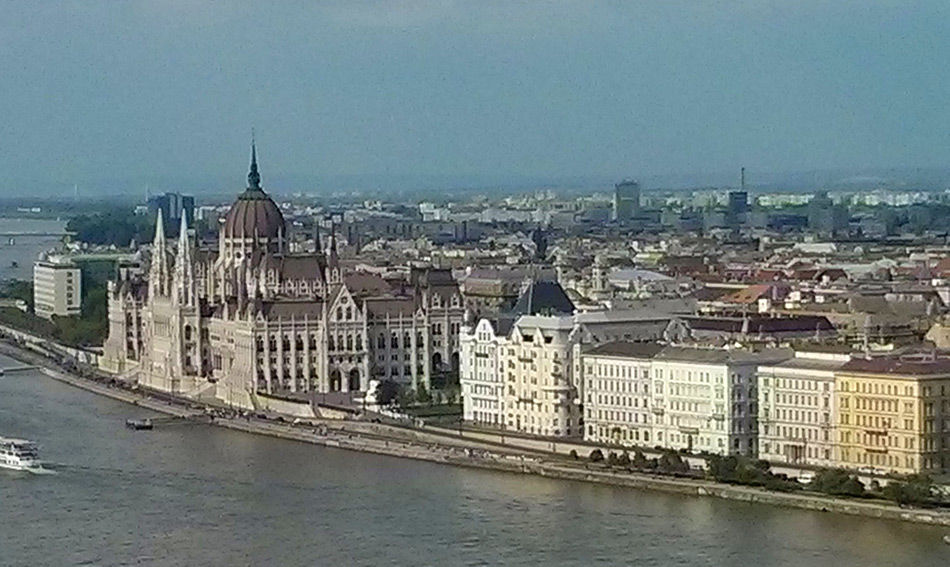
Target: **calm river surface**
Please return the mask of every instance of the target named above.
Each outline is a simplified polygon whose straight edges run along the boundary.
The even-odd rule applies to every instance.
[[[25,437],[41,444],[42,456],[56,468],[56,474],[34,475],[0,470],[0,566],[134,565],[167,566],[329,566],[624,565],[809,566],[945,566],[950,564],[950,547],[940,541],[943,530],[907,524],[629,490],[471,470],[328,449],[197,425],[160,428],[150,432],[131,432],[122,426],[127,417],[145,415],[141,409],[92,395],[34,373],[14,373],[0,378],[0,435]]]

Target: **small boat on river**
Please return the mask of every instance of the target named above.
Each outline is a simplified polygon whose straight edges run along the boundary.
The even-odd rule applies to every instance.
[[[126,427],[130,429],[137,430],[149,430],[153,429],[153,424],[151,420],[147,418],[142,419],[130,419],[126,420]]]
[[[41,469],[41,464],[39,460],[37,445],[30,441],[19,439],[10,439],[0,437],[0,468],[24,471],[32,471]]]

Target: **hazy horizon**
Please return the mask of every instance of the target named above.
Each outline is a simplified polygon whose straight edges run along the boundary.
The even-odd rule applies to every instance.
[[[869,172],[902,172],[938,185],[950,180],[945,148],[950,147],[950,108],[943,102],[950,87],[950,72],[943,63],[950,51],[950,40],[944,30],[950,7],[940,2],[802,0],[792,4],[767,0],[578,3],[560,0],[546,2],[433,0],[284,2],[263,8],[234,0],[212,4],[179,0],[158,2],[4,2],[0,33],[0,67],[6,82],[0,98],[7,112],[0,129],[6,147],[0,154],[0,196],[71,194],[75,183],[83,195],[180,191],[198,193],[236,191],[244,185],[251,128],[256,128],[264,185],[277,192],[391,189],[553,185],[563,181],[593,187],[631,176],[653,186],[736,185],[740,166],[748,167],[750,183],[833,183]]]

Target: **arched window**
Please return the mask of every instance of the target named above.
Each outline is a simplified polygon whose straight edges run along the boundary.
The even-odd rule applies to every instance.
[[[330,351],[334,351],[335,349],[335,343],[334,338],[332,335],[328,336],[328,350]]]
[[[353,336],[349,333],[346,337],[346,350],[348,351],[352,351],[353,349]]]
[[[338,334],[337,337],[337,343],[339,350],[343,350],[345,342],[344,343],[344,338],[342,334]]]
[[[391,336],[391,347],[394,348],[398,348],[398,334],[394,332],[393,332]]]
[[[355,342],[356,350],[360,351],[363,350],[363,346],[362,335],[358,334],[357,334],[355,338]]]
[[[353,312],[352,307],[348,306],[346,309],[346,320],[352,320],[353,316]]]
[[[384,349],[386,345],[386,338],[385,333],[381,333],[378,337],[377,343],[377,347],[380,349]]]
[[[336,316],[337,320],[342,320],[343,318],[343,309],[342,307],[338,307],[336,311]]]
[[[405,332],[403,338],[403,348],[406,349],[410,348],[411,342],[411,336],[409,332]]]

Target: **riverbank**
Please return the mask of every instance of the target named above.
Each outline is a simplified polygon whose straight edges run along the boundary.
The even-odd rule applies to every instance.
[[[356,421],[312,420],[297,424],[211,410],[215,413],[214,425],[238,431],[342,449],[458,466],[639,489],[660,491],[693,496],[714,497],[750,503],[758,503],[950,527],[950,513],[919,509],[906,509],[886,502],[841,499],[815,494],[773,492],[757,488],[724,484],[701,479],[680,478],[628,472],[616,472],[579,460],[570,460],[543,452],[519,451],[506,447],[429,432]],[[0,344],[0,353],[28,364],[36,365],[43,374],[57,381],[100,395],[163,414],[185,417],[203,413],[203,408],[191,400],[157,397],[144,389],[132,390],[66,373],[35,353],[24,351],[8,344]]]

